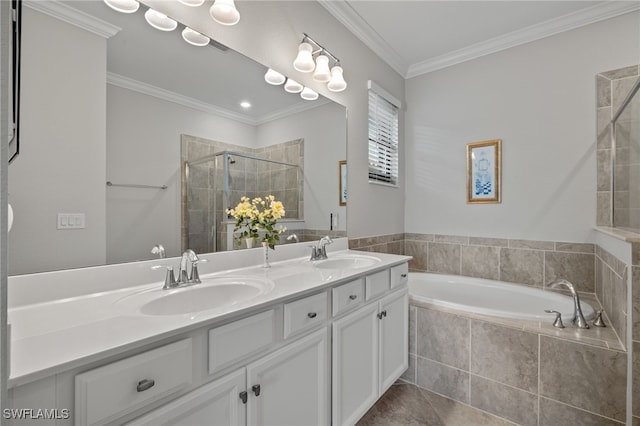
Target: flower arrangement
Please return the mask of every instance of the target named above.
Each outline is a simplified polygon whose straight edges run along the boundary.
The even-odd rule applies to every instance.
[[[236,220],[234,232],[238,237],[238,239],[249,238],[261,239],[262,244],[267,243],[269,248],[275,249],[275,245],[279,240],[279,235],[287,230],[284,227],[276,228],[277,220],[285,216],[285,210],[282,202],[276,201],[274,195],[269,195],[265,198],[257,197],[250,200],[248,197],[242,197],[241,202],[237,204],[235,208],[225,211]],[[260,230],[264,230],[264,234],[260,237]]]

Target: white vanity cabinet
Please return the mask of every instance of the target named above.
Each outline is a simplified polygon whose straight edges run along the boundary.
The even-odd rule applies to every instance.
[[[185,395],[170,403],[130,423],[129,426],[152,426],[161,425],[192,426],[209,425],[232,426],[253,425],[289,425],[296,426],[329,424],[329,343],[327,326],[288,345],[240,369]]]
[[[333,323],[332,372],[332,425],[354,424],[408,367],[408,289],[402,288],[384,297],[379,301],[367,305]],[[374,284],[377,294],[380,286]],[[376,280],[380,277],[376,273]]]

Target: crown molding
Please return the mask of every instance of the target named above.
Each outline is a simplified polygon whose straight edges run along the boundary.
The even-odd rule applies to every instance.
[[[107,39],[118,33],[122,29],[110,23],[94,17],[88,14],[73,8],[56,0],[43,1],[33,0],[25,0],[23,4],[28,7],[34,10],[48,15],[52,17],[73,25]]]
[[[408,69],[408,65],[403,59],[373,28],[344,0],[318,0],[318,3],[322,6],[377,55],[397,72],[404,77]]]
[[[572,13],[537,24],[454,51],[410,66],[405,78],[411,78],[507,49],[591,24],[635,11],[640,10],[640,1],[607,1],[576,12]]]
[[[107,84],[130,90],[183,106],[206,113],[237,121],[249,125],[256,126],[297,113],[312,109],[326,104],[330,101],[325,98],[320,99],[314,102],[304,101],[286,108],[264,115],[255,119],[249,116],[232,111],[186,96],[145,83],[111,72],[107,72]]]
[[[635,11],[640,10],[640,1],[604,1],[596,5],[497,37],[420,62],[409,66],[381,36],[344,0],[318,0],[319,3],[368,47],[402,76],[407,79],[431,72],[527,43],[618,16]]]

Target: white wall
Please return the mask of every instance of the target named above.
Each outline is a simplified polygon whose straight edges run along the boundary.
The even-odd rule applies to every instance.
[[[181,222],[180,135],[185,134],[243,146],[256,146],[256,127],[217,116],[116,86],[107,85],[107,160],[106,180],[121,184],[168,185],[166,190],[111,187],[107,189],[107,263],[113,263],[151,258],[150,249],[160,242],[165,248],[168,256],[179,256],[181,252]]]
[[[192,28],[210,36],[233,49],[310,87],[327,97],[347,107],[348,113],[347,132],[348,136],[347,153],[349,168],[347,229],[350,238],[404,232],[404,180],[400,178],[400,189],[368,184],[367,149],[368,145],[367,126],[368,115],[367,100],[367,80],[374,80],[399,100],[404,100],[404,79],[361,42],[346,28],[317,3],[309,1],[279,1],[237,2],[242,17],[237,25],[224,28],[212,21],[203,8],[181,7],[179,3],[159,0],[143,0],[142,2],[177,18]],[[349,87],[342,93],[329,92],[325,85],[314,82],[310,75],[301,73],[294,69],[292,64],[304,31],[340,58]],[[404,147],[401,141],[400,162],[404,159]],[[399,123],[403,127],[403,113]],[[335,167],[332,163],[325,167]]]
[[[15,212],[15,221],[9,236],[9,275],[34,271],[33,264],[40,271],[90,265],[103,264],[105,260],[105,103],[106,41],[107,40],[23,6],[21,121],[21,135],[20,154],[9,168],[9,200]],[[86,228],[82,230],[56,230],[57,213],[86,213]]]
[[[407,112],[406,116],[407,176],[405,219],[407,232],[575,241],[587,241],[595,224],[596,206],[596,124],[595,73],[639,63],[640,14],[633,13],[554,36],[411,79],[406,82]],[[502,138],[502,204],[466,205],[465,145],[471,142]]]
[[[330,229],[330,213],[338,214],[339,221],[337,230],[346,230],[346,206],[339,206],[339,185],[338,162],[346,159],[346,113],[345,108],[335,103],[329,103],[318,107],[258,126],[258,146],[266,146],[301,138],[304,139],[304,174],[305,178],[304,195],[304,210],[305,228],[310,229]]]

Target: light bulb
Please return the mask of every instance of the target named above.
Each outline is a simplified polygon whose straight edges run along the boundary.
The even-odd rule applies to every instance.
[[[307,100],[315,100],[319,97],[318,93],[307,87],[304,87],[301,93],[300,94],[301,98]]]
[[[174,20],[159,12],[152,9],[148,9],[145,13],[145,18],[148,23],[153,27],[159,30],[164,31],[171,31],[177,28],[177,22]]]
[[[215,0],[213,4],[210,9],[210,14],[213,19],[220,24],[229,26],[234,25],[238,23],[240,19],[240,15],[234,4],[234,0]]]
[[[182,32],[182,36],[184,40],[188,43],[192,45],[201,47],[208,45],[210,41],[209,37],[205,36],[198,32],[187,27],[186,26]]]
[[[297,81],[293,80],[289,77],[286,82],[284,87],[285,91],[286,91],[290,93],[299,93],[303,90],[303,86],[299,83]]]
[[[316,65],[315,70],[313,74],[313,79],[318,82],[325,83],[329,81],[331,77],[331,75],[328,64],[329,60],[328,56],[321,54],[316,57]]]
[[[204,2],[204,0],[177,0],[181,3],[187,6],[193,7],[197,7],[203,4]]]
[[[302,41],[298,48],[298,53],[295,59],[293,64],[295,69],[301,72],[305,72],[306,73],[311,72],[315,69],[315,64],[312,57],[312,52],[313,48],[311,44]]]
[[[137,0],[104,0],[105,4],[106,4],[111,8],[119,12],[124,13],[135,13],[138,9],[140,5]]]
[[[272,85],[280,85],[285,82],[285,76],[274,70],[270,68],[269,68],[265,74],[264,78],[266,82]]]
[[[347,86],[347,84],[343,76],[343,70],[340,65],[336,65],[331,68],[331,78],[327,86],[329,90],[335,92],[339,92],[345,90]]]

